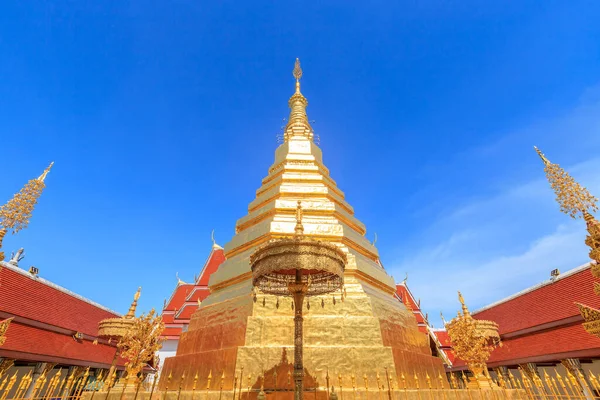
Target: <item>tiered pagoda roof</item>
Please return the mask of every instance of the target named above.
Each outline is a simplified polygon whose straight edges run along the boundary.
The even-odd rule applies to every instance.
[[[580,302],[600,309],[600,297],[594,293],[592,282],[591,264],[588,263],[483,308],[472,313],[473,318],[491,320],[498,323],[503,346],[494,350],[488,363],[488,367],[505,366],[532,362],[537,363],[552,362],[567,358],[600,358],[600,340],[586,332],[582,325],[583,320],[575,303]],[[458,369],[465,368],[463,360],[457,360],[454,366]]]
[[[116,351],[116,343],[109,343],[105,340],[97,338],[98,324],[102,319],[120,317],[118,313],[20,268],[13,263],[0,262],[0,320],[13,317],[6,334],[6,341],[0,348],[0,356],[12,359],[42,362],[50,362],[68,365],[89,366],[95,368],[109,368]],[[78,339],[77,333],[82,334]]]
[[[215,243],[213,246],[201,272],[194,283],[186,283],[180,280],[168,301],[166,301],[163,310],[162,317],[165,324],[165,329],[163,335],[166,339],[178,339],[183,330],[189,323],[192,315],[198,307],[199,303],[205,299],[210,293],[208,286],[210,275],[215,272],[218,268],[225,260],[223,248]]]

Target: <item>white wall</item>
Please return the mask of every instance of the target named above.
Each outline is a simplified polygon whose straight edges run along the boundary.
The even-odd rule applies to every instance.
[[[166,358],[175,356],[178,344],[178,340],[170,339],[163,342],[161,349],[157,352],[159,357],[159,364],[158,369],[160,374]]]

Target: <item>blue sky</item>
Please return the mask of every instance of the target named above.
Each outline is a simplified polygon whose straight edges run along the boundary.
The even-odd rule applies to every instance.
[[[57,162],[28,229],[5,239],[5,252],[24,246],[27,255],[21,266],[37,265],[42,276],[120,312],[125,312],[138,285],[143,286],[140,309],[160,308],[176,284],[175,273],[188,282],[198,273],[210,249],[212,228],[221,245],[229,240],[272,161],[277,137],[293,87],[291,72],[296,56],[303,60],[303,89],[328,168],[372,237],[375,231],[384,266],[399,282],[409,273],[409,285],[435,323],[441,309],[448,317],[457,310],[456,290],[461,289],[473,309],[545,280],[553,268],[568,270],[586,262],[583,224],[559,213],[532,146],[538,144],[550,159],[568,168],[578,180],[600,196],[600,132],[599,3],[592,1],[451,2],[447,1],[357,2],[190,2],[59,2],[31,1],[6,4],[0,17],[0,140],[3,152],[1,202],[9,199],[28,179],[38,176],[50,161]]]

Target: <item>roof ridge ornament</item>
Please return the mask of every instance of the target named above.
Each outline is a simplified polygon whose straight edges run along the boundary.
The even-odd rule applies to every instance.
[[[214,234],[215,230],[213,229],[211,233],[211,237],[212,245],[213,250],[217,249],[219,250],[223,250],[223,247],[217,244],[215,240]]]
[[[178,275],[178,272],[176,272],[176,277],[178,281],[177,286],[183,285],[187,284],[187,283],[180,279]]]

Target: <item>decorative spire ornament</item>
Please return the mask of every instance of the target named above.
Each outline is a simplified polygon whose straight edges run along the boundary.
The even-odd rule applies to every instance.
[[[591,213],[598,211],[597,203],[598,199],[590,193],[587,189],[578,183],[565,171],[559,165],[551,163],[539,149],[534,146],[534,148],[544,163],[544,170],[550,184],[556,195],[556,199],[560,206],[560,210],[573,218],[583,217],[586,223],[588,233],[585,242],[590,249],[589,257],[597,263],[592,267],[592,272],[596,277],[600,277],[600,224]]]
[[[580,185],[563,169],[557,164],[551,163],[539,149],[534,146],[534,148],[544,163],[544,171],[549,182],[556,195],[556,201],[560,204],[560,211],[574,218],[583,217],[585,213],[594,212],[598,210],[597,204],[598,199],[594,196],[584,187]]]
[[[303,215],[302,210],[302,204],[300,200],[298,200],[297,204],[296,213],[296,217],[295,236],[301,240],[304,234],[304,228],[302,222]]]
[[[4,205],[0,207],[0,249],[2,246],[2,241],[7,232],[10,231],[14,234],[27,227],[33,211],[38,200],[45,186],[44,182],[53,165],[53,161],[38,178],[30,180],[13,198]],[[3,261],[5,257],[3,252],[0,252],[0,261]]]
[[[486,363],[495,347],[502,345],[498,331],[498,326],[494,321],[478,320],[474,319],[470,313],[466,305],[462,294],[458,291],[458,297],[461,304],[462,312],[458,311],[456,318],[445,324],[449,336],[453,345],[453,352],[455,356],[465,361],[468,367],[473,373],[474,380],[470,381],[468,385],[471,388],[491,387],[485,375],[487,368]]]
[[[594,262],[591,266],[591,271],[593,276],[600,279],[600,222],[597,221],[592,214],[598,210],[597,202],[598,200],[595,196],[591,195],[588,190],[580,185],[566,172],[556,164],[552,164],[537,147],[534,147],[536,151],[544,163],[546,175],[550,183],[556,194],[556,199],[560,206],[561,211],[569,215],[574,218],[582,216],[585,221],[588,234],[585,240],[586,245],[590,248],[589,256]],[[578,303],[576,303],[584,320],[583,327],[590,334],[600,337],[600,310]],[[594,281],[594,292],[600,296],[600,284]]]
[[[314,134],[306,113],[306,108],[309,102],[302,94],[300,90],[300,83],[303,73],[299,60],[297,57],[293,71],[293,76],[296,81],[295,88],[295,92],[290,99],[288,103],[290,110],[290,115],[288,119],[288,122],[284,130],[284,140],[287,142],[293,137],[308,139],[312,141]]]

